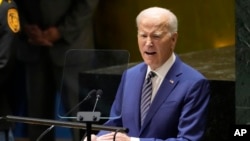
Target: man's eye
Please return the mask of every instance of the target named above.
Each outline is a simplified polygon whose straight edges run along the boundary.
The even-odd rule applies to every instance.
[[[140,37],[144,38],[148,38],[147,37],[146,35],[140,35]]]
[[[158,35],[154,35],[153,38],[155,39],[159,39],[161,37]]]

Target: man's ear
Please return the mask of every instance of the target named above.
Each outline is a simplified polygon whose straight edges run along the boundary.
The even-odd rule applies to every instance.
[[[174,50],[177,42],[178,37],[178,33],[176,31],[174,34],[173,32],[171,37],[172,43],[172,50]]]
[[[172,34],[172,41],[176,43],[177,42],[178,34],[179,33],[175,32],[173,33]]]

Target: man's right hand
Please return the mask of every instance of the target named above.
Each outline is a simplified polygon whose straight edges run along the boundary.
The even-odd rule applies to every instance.
[[[24,28],[25,31],[28,36],[28,41],[30,44],[42,46],[47,46],[49,47],[53,46],[53,43],[48,40],[43,35],[43,31],[36,25],[26,25]]]
[[[91,141],[97,141],[97,136],[95,134],[91,134]],[[84,141],[87,141],[87,137],[86,138],[85,136]]]

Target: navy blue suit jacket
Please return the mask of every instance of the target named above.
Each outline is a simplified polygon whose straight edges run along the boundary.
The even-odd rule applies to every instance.
[[[141,90],[147,69],[147,65],[145,63],[141,63],[127,70],[123,75],[116,97],[111,110],[111,117],[121,117],[107,121],[104,125],[125,127],[129,129],[128,135],[134,137],[139,137],[141,141],[165,140],[168,141],[185,141],[183,140],[196,141],[201,140],[205,130],[207,107],[209,100],[209,83],[207,79],[197,71],[181,61],[177,55],[175,62],[168,72],[159,89],[152,103],[147,116],[142,127],[140,125],[140,106]],[[100,134],[104,134],[104,132],[100,132]]]

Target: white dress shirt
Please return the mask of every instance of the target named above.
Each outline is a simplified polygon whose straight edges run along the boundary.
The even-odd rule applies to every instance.
[[[150,71],[153,71],[156,75],[156,76],[152,78],[152,84],[153,88],[152,93],[151,102],[152,102],[162,82],[168,72],[173,64],[174,64],[176,57],[174,53],[173,53],[167,61],[160,67],[154,70],[153,70],[148,66],[147,72],[145,78],[146,80],[146,77]]]

